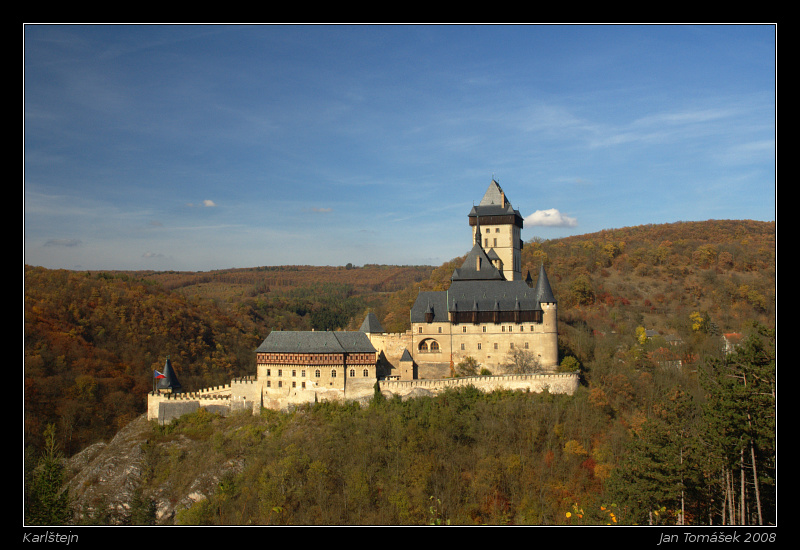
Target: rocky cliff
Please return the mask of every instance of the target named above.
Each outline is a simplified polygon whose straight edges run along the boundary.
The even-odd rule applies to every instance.
[[[123,429],[108,443],[96,443],[70,458],[66,465],[67,485],[75,512],[75,523],[94,521],[101,517],[112,523],[125,523],[130,521],[131,508],[138,490],[144,500],[154,503],[156,524],[173,524],[178,510],[189,507],[194,502],[208,497],[217,487],[219,482],[226,473],[237,471],[240,465],[233,461],[228,461],[205,470],[200,475],[190,480],[159,476],[159,461],[166,457],[170,460],[192,464],[200,451],[200,446],[184,435],[177,435],[165,443],[161,443],[156,447],[150,441],[154,425],[142,415]]]

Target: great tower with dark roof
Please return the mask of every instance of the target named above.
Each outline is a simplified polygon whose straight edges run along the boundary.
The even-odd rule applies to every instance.
[[[510,201],[496,180],[492,180],[479,204],[473,207],[468,216],[473,236],[473,243],[479,243],[487,255],[494,259],[494,263],[502,273],[506,280],[522,280],[521,253],[522,248],[521,231],[523,227],[523,219],[518,210],[513,207]]]
[[[448,291],[421,292],[411,310],[412,350],[416,363],[451,367],[467,357],[471,357],[492,370],[501,370],[512,361],[509,355],[521,350],[542,370],[554,370],[558,362],[557,327],[557,303],[543,265],[541,264],[535,286],[529,272],[523,281],[521,256],[522,242],[520,237],[523,224],[522,216],[513,207],[498,183],[493,179],[480,203],[469,212],[469,223],[472,228],[472,247],[460,267],[454,269]]]

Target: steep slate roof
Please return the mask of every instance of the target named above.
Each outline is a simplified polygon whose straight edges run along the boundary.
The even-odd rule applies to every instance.
[[[497,182],[492,180],[486,192],[479,205],[473,206],[468,217],[496,216],[501,215],[513,215],[518,218],[521,224],[522,217],[518,211],[513,208],[508,198],[504,193]]]
[[[528,311],[541,309],[536,291],[522,281],[453,281],[447,293],[447,303],[451,311]]]
[[[272,331],[255,351],[261,353],[363,353],[361,352],[372,353],[377,352],[364,332],[322,331]]]
[[[541,310],[541,303],[557,303],[543,266],[541,266],[536,286],[532,288],[524,281],[508,281],[502,278],[498,279],[458,278],[454,277],[448,290],[420,292],[411,310],[411,323],[426,322],[426,312],[433,312],[433,322],[448,322],[448,311],[532,311]]]
[[[490,258],[478,242],[476,243],[466,257],[460,268],[456,268],[450,280],[506,280],[503,275],[492,263]],[[477,270],[478,261],[480,259],[481,269]]]
[[[156,385],[157,389],[170,389],[174,391],[182,389],[182,385],[178,380],[171,363],[169,356],[166,360],[163,373],[166,378],[158,379]]]
[[[547,276],[543,265],[541,263],[537,283],[535,289],[537,296],[539,302],[556,303],[557,301],[554,296]]]
[[[425,292],[420,292],[410,311],[411,322],[426,322],[425,312],[430,309],[433,314],[433,322],[448,322],[447,299],[447,291],[427,291]]]
[[[384,333],[385,331],[377,317],[373,312],[368,313],[361,326],[359,330],[365,333]]]

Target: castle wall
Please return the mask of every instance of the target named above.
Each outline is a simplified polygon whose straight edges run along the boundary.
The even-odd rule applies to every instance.
[[[461,387],[472,386],[482,391],[488,392],[500,390],[515,390],[530,391],[539,393],[546,390],[552,393],[566,394],[571,395],[577,390],[579,383],[578,373],[559,373],[555,374],[532,374],[466,377],[439,379],[421,379],[409,381],[380,381],[381,391],[400,396],[407,396],[413,394],[415,390],[425,390],[433,394],[437,394],[449,389]]]
[[[375,389],[375,380],[354,379],[349,381],[344,389],[317,388],[313,389],[288,388],[283,392],[266,391],[257,398],[252,395],[261,386],[254,380],[236,383],[228,387],[232,390],[231,394],[212,395],[213,389],[184,394],[150,394],[148,401],[148,420],[157,420],[159,424],[166,424],[183,415],[195,412],[201,407],[215,413],[224,415],[243,410],[257,415],[262,406],[274,410],[285,410],[294,406],[310,403],[330,401],[367,401],[373,397]],[[383,380],[378,382],[380,391],[388,396],[411,397],[421,392],[427,395],[435,395],[449,389],[471,386],[486,392],[501,390],[547,392],[572,395],[577,389],[579,384],[578,373],[553,373],[549,374],[523,374],[406,380]]]

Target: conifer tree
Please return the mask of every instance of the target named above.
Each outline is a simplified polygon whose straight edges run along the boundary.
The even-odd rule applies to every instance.
[[[26,523],[32,525],[63,525],[68,523],[70,519],[70,505],[67,491],[63,488],[64,476],[64,467],[62,463],[62,454],[56,442],[55,426],[51,424],[44,430],[45,447],[38,463],[32,474],[26,493],[27,497],[25,516]]]
[[[744,341],[735,352],[720,359],[713,359],[706,362],[701,372],[701,381],[707,397],[704,437],[717,471],[715,477],[719,482],[720,501],[725,503],[719,511],[725,524],[765,524],[774,521],[774,494],[762,490],[774,488],[775,454],[775,372],[774,332],[758,325],[756,332]]]

